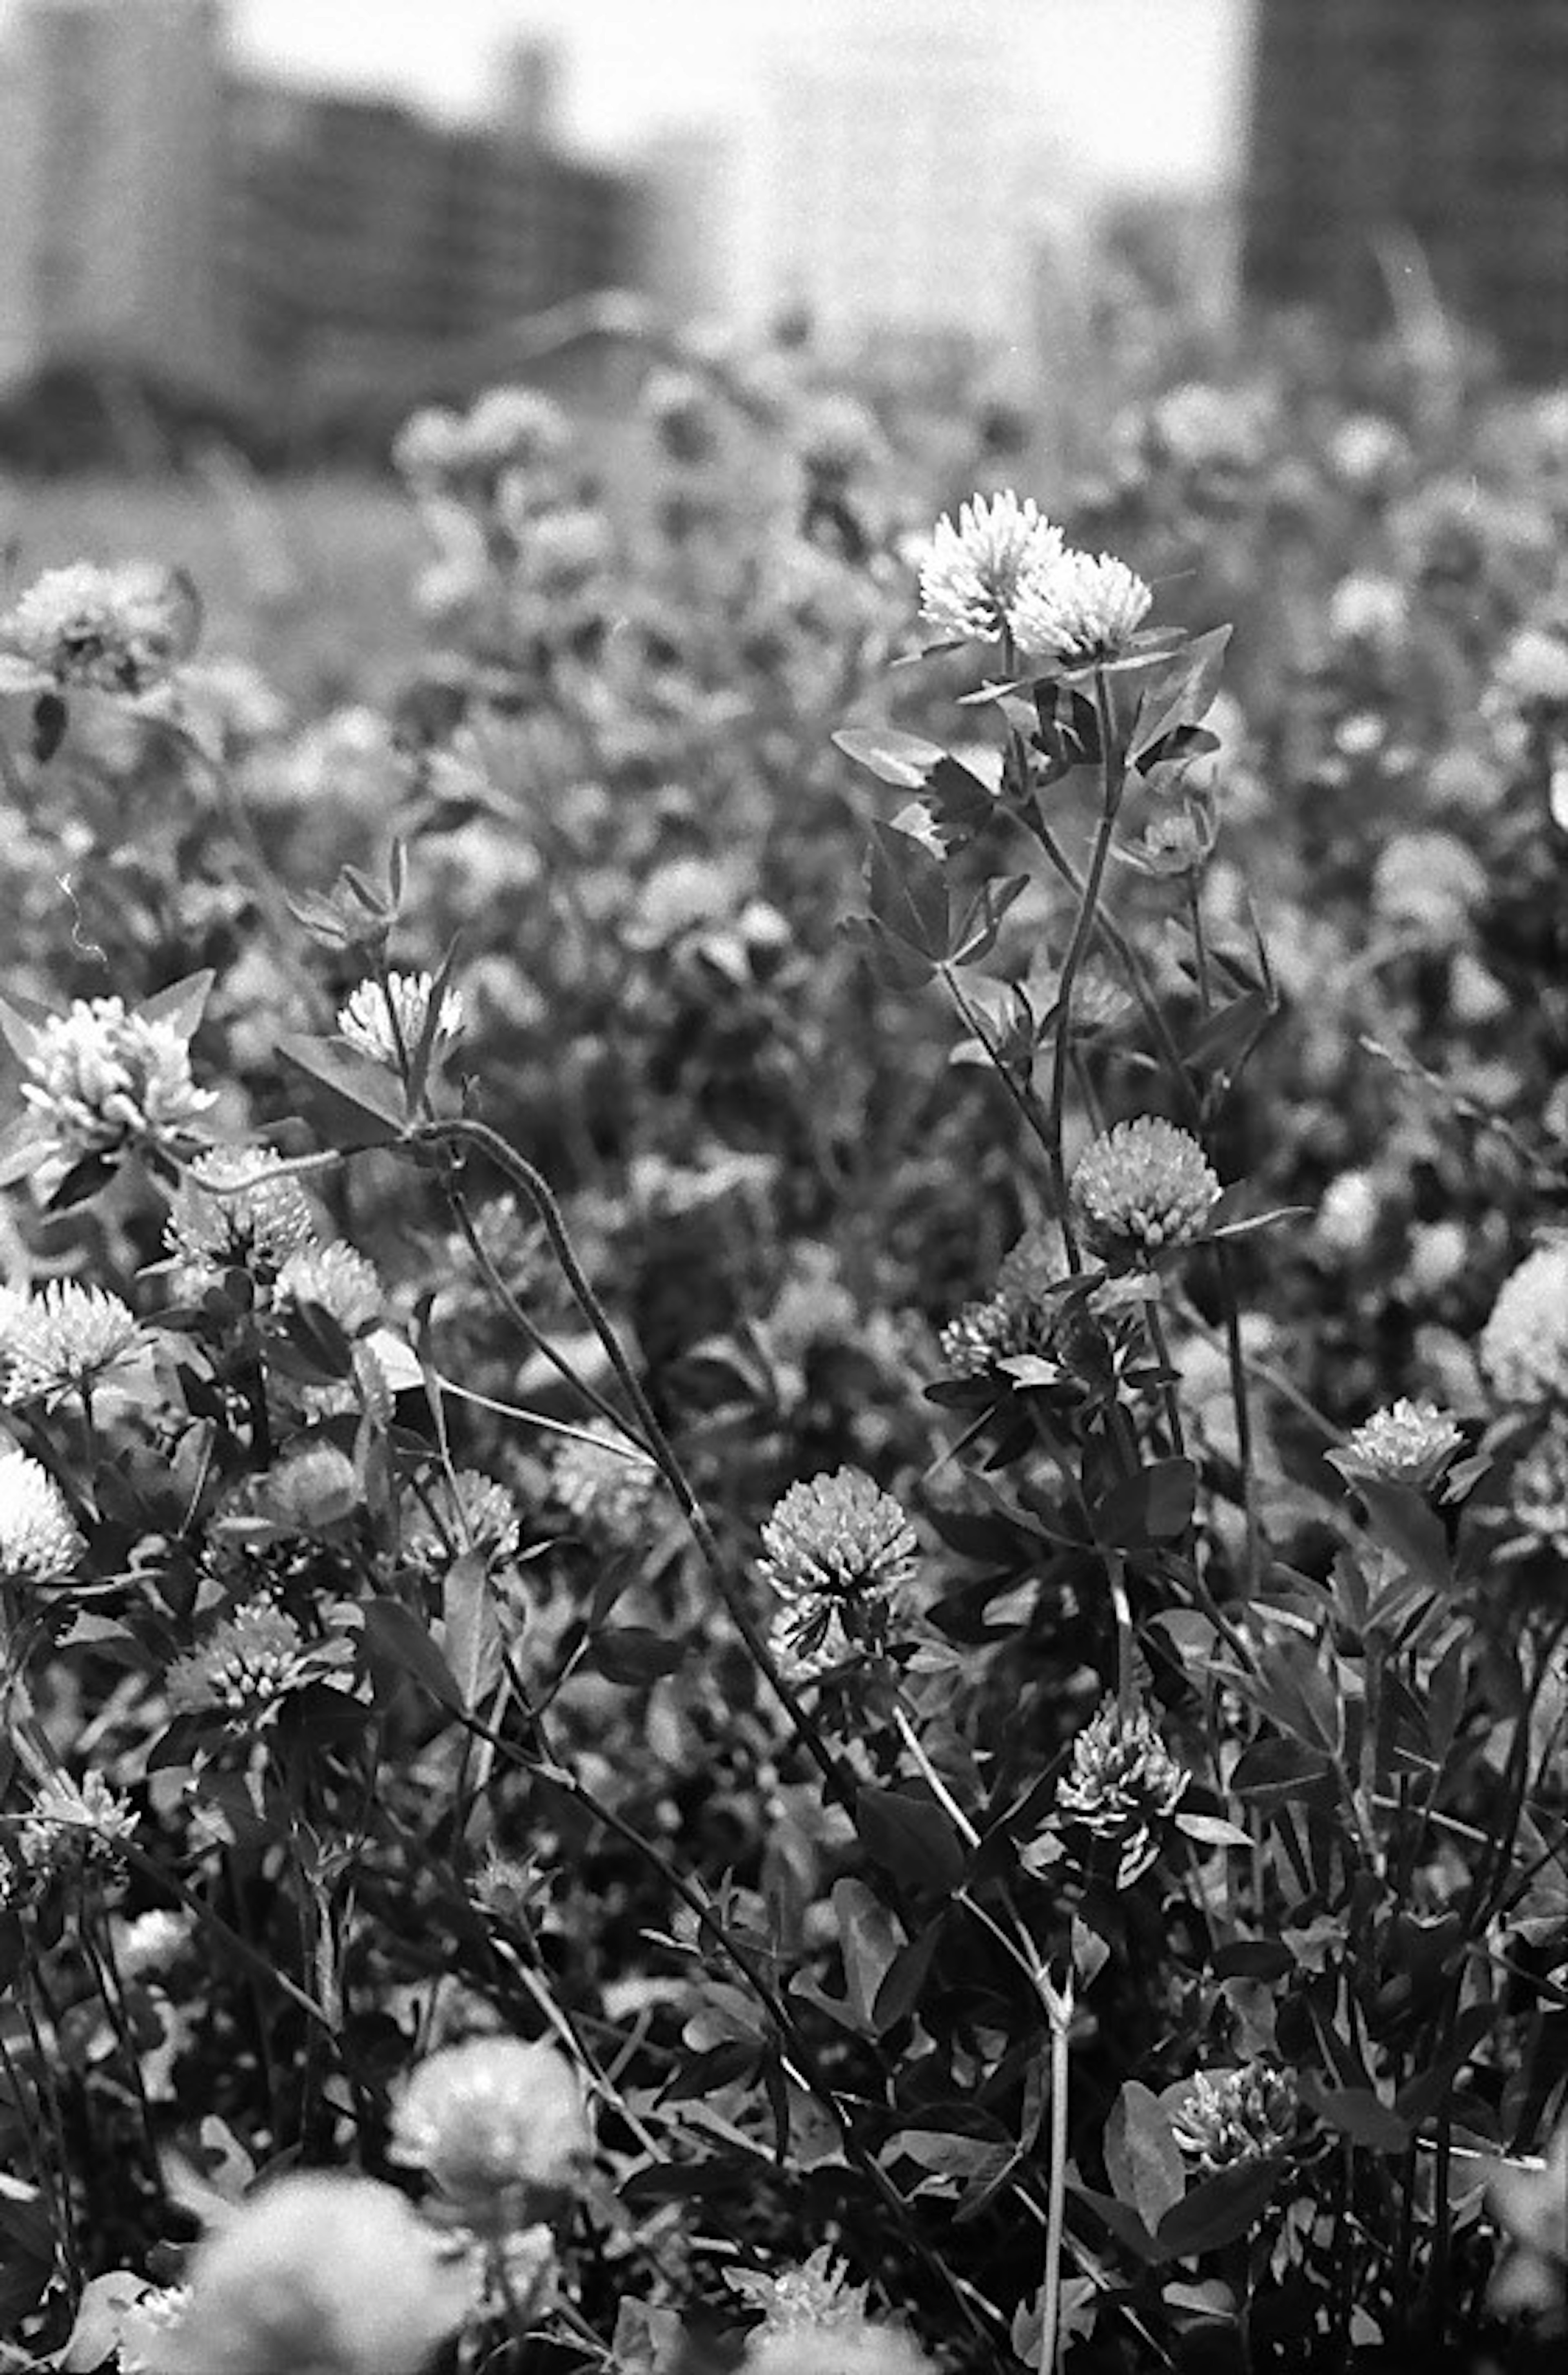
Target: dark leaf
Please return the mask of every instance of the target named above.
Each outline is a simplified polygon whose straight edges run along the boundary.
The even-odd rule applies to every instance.
[[[867,1853],[903,1885],[950,1893],[964,1876],[965,1858],[961,1840],[947,1815],[931,1797],[867,1787],[859,1791],[856,1802],[856,1830]]]
[[[1283,2167],[1276,2160],[1240,2163],[1199,2182],[1161,2220],[1156,2239],[1165,2256],[1185,2258],[1221,2248],[1247,2235],[1260,2219],[1279,2182]]]
[[[645,1687],[677,1670],[685,1659],[685,1645],[652,1629],[636,1625],[605,1629],[596,1637],[586,1654],[588,1661],[609,1681],[629,1687]]]

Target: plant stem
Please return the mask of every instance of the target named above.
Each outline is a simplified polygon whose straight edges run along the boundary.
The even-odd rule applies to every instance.
[[[1058,2364],[1061,2293],[1061,2262],[1065,2216],[1066,2172],[1068,2143],[1069,2030],[1073,2006],[1071,1977],[1059,1992],[1047,1980],[1043,1991],[1051,2028],[1051,2105],[1049,2184],[1039,2375],[1055,2375]]]
[[[1125,763],[1114,743],[1113,718],[1102,668],[1095,669],[1095,699],[1102,749],[1102,811],[1088,873],[1057,987],[1057,1010],[1047,1119],[1047,1150],[1055,1197],[1069,1267],[1076,1275],[1083,1266],[1072,1228],[1063,1148],[1063,1131],[1074,987],[1092,934],[1125,781]]]

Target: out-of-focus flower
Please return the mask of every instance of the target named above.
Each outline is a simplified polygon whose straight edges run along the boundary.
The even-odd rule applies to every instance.
[[[448,2255],[406,2198],[390,2186],[358,2175],[305,2171],[284,2176],[251,2198],[198,2248],[191,2268],[189,2302],[160,2345],[160,2375],[419,2375],[440,2346],[462,2325],[473,2298],[469,2268]]]
[[[489,1560],[503,1560],[515,1554],[521,1537],[521,1520],[515,1501],[504,1486],[479,1471],[466,1469],[455,1472],[452,1488],[443,1482],[434,1495],[434,1510],[421,1506],[404,1532],[404,1551],[408,1559],[431,1572],[442,1570],[454,1558],[472,1550]]]
[[[300,1627],[285,1613],[264,1602],[242,1608],[218,1623],[202,1646],[175,1660],[167,1677],[170,1704],[174,1712],[219,1712],[238,1721],[264,1721],[284,1696],[310,1678],[311,1668]]]
[[[119,997],[74,1001],[68,1013],[41,1022],[25,1061],[21,1095],[32,1109],[55,1156],[68,1161],[112,1153],[131,1142],[168,1143],[183,1138],[217,1101],[215,1093],[196,1089],[192,1078],[187,1040],[171,1022],[127,1010]]]
[[[605,1546],[629,1545],[639,1538],[660,1483],[655,1468],[605,1420],[592,1419],[574,1437],[559,1439],[551,1451],[551,1493],[554,1499],[592,1539]]]
[[[1116,1854],[1115,1885],[1127,1888],[1149,1868],[1160,1851],[1162,1831],[1186,1790],[1190,1776],[1167,1750],[1148,1711],[1137,1706],[1124,1716],[1115,1700],[1110,1698],[1074,1740],[1069,1767],[1056,1786],[1055,1815],[1065,1827],[1081,1826]]]
[[[427,407],[417,411],[402,425],[394,441],[391,454],[395,469],[409,481],[440,481],[458,467],[462,452],[463,423],[459,415],[449,408]]]
[[[867,2324],[866,2286],[850,2286],[846,2264],[834,2259],[831,2245],[822,2245],[802,2263],[775,2275],[732,2269],[725,2278],[733,2290],[762,2314],[762,2321],[750,2336],[752,2343],[788,2334],[855,2333]]]
[[[1373,870],[1373,901],[1375,913],[1390,921],[1418,927],[1434,939],[1452,939],[1465,933],[1472,912],[1487,894],[1487,874],[1474,852],[1454,835],[1433,830],[1397,834],[1380,852]]]
[[[956,640],[994,639],[1004,632],[1025,576],[1056,560],[1062,549],[1061,532],[1038,511],[1034,502],[1006,490],[989,497],[978,495],[961,506],[957,527],[947,514],[939,520],[920,569],[920,616],[941,635]]]
[[[662,368],[649,374],[641,393],[640,405],[667,458],[685,468],[696,468],[713,461],[719,448],[722,412],[716,393],[706,381],[688,372]]]
[[[160,680],[192,649],[199,613],[194,590],[181,576],[155,564],[136,562],[110,567],[80,561],[43,573],[20,597],[0,622],[0,691],[28,689],[7,680],[6,656],[62,689],[82,687],[136,695]]]
[[[41,1464],[11,1445],[0,1449],[0,1575],[18,1580],[53,1581],[66,1575],[76,1565],[86,1545],[61,1491]]]
[[[1509,1516],[1526,1540],[1568,1556],[1568,1422],[1556,1414],[1512,1470]]]
[[[165,1972],[192,1942],[192,1917],[165,1908],[151,1908],[126,1920],[119,1938],[117,1957],[120,1968],[127,1978],[143,1979]]]
[[[1502,2159],[1495,2168],[1487,2187],[1487,2209],[1506,2242],[1488,2291],[1488,2308],[1501,2318],[1529,2317],[1540,2335],[1555,2335],[1568,2327],[1568,2121],[1560,2120],[1545,2156],[1529,2162]]]
[[[1492,680],[1492,696],[1521,711],[1550,710],[1568,706],[1568,628],[1531,626],[1520,629],[1505,645],[1498,660]]]
[[[1328,600],[1327,621],[1330,635],[1336,643],[1366,646],[1380,652],[1397,649],[1408,631],[1409,612],[1406,589],[1396,580],[1362,572],[1341,579]]]
[[[358,1052],[397,1071],[413,1057],[427,1025],[435,980],[428,972],[417,975],[390,971],[384,985],[370,977],[360,982],[336,1017],[338,1034]],[[449,987],[442,994],[431,1046],[436,1049],[454,1040],[463,1029],[464,1010],[460,993]]]
[[[1411,452],[1403,432],[1393,423],[1378,415],[1354,414],[1338,422],[1328,443],[1330,464],[1338,476],[1357,490],[1371,492],[1386,486],[1409,463]]]
[[[890,2325],[863,2322],[858,2327],[831,2329],[818,2334],[808,2330],[760,2337],[752,2343],[742,2364],[742,2375],[934,2375],[933,2363],[910,2335]]]
[[[5,1377],[5,1400],[16,1405],[41,1400],[52,1406],[71,1394],[88,1395],[104,1381],[136,1363],[147,1343],[140,1324],[122,1297],[99,1288],[83,1286],[73,1281],[51,1281],[36,1293],[0,1314],[0,1372]]]
[[[1375,1233],[1381,1208],[1376,1184],[1370,1173],[1357,1169],[1338,1173],[1324,1192],[1315,1221],[1315,1232],[1323,1247],[1340,1256],[1353,1258],[1368,1251]]]
[[[554,400],[536,390],[520,386],[501,386],[486,391],[477,399],[461,426],[460,457],[464,467],[499,471],[502,469],[542,470],[560,461],[573,442],[570,418]]]
[[[55,1877],[73,1876],[88,1870],[112,1868],[121,1861],[125,1842],[135,1835],[137,1820],[128,1800],[112,1790],[100,1772],[89,1768],[79,1784],[64,1775],[53,1776],[40,1785],[18,1836],[19,1851],[25,1862]]]
[[[364,1335],[380,1322],[385,1300],[381,1282],[370,1259],[341,1241],[323,1246],[308,1245],[289,1256],[279,1270],[276,1283],[276,1301],[280,1311],[291,1305],[310,1304],[326,1311],[348,1338]]]
[[[1197,872],[1213,852],[1217,836],[1217,821],[1210,804],[1190,798],[1178,807],[1162,809],[1150,819],[1138,841],[1122,849],[1120,855],[1130,864],[1158,879],[1173,879]]]
[[[1007,611],[1007,620],[1021,656],[1070,665],[1114,659],[1126,651],[1152,602],[1152,589],[1124,562],[1110,554],[1093,555],[1069,548],[1043,564],[1030,564]]]
[[[417,2065],[394,2109],[390,2150],[393,2159],[425,2170],[466,2224],[479,2233],[504,2234],[528,2227],[563,2197],[582,2190],[591,2160],[592,2139],[579,2084],[571,2065],[554,2046],[503,2037],[482,2037],[437,2051]]]
[[[773,1627],[773,1646],[783,1670],[793,1679],[808,1680],[860,1649],[883,1649],[914,1574],[918,1541],[902,1506],[861,1471],[845,1468],[790,1486],[760,1530],[764,1553],[759,1569],[785,1604]]]
[[[147,2287],[122,2315],[117,2340],[117,2375],[168,2375],[169,2351],[191,2299],[189,2286]]]
[[[1451,1218],[1427,1223],[1418,1223],[1410,1230],[1408,1271],[1411,1285],[1421,1294],[1435,1295],[1456,1280],[1467,1268],[1469,1258],[1468,1237],[1462,1223]]]
[[[1172,2115],[1172,2128],[1180,2148],[1195,2159],[1205,2177],[1242,2163],[1262,2159],[1287,2150],[1294,2140],[1301,2122],[1301,2106],[1291,2074],[1255,2061],[1236,2070],[1196,2074],[1191,2090]]]
[[[1463,1436],[1451,1413],[1429,1400],[1403,1398],[1375,1412],[1349,1436],[1341,1452],[1330,1456],[1348,1476],[1362,1475],[1422,1490],[1435,1483],[1462,1447]]]
[[[216,1147],[197,1156],[174,1194],[165,1225],[165,1245],[194,1284],[229,1266],[244,1270],[262,1283],[271,1283],[288,1258],[312,1243],[317,1230],[312,1206],[297,1179],[281,1172],[282,1159],[271,1147]]]
[[[498,492],[497,505],[502,520],[519,540],[518,571],[530,593],[548,602],[569,600],[583,594],[611,565],[616,552],[616,538],[610,522],[603,511],[589,504],[557,504],[542,511],[511,498],[519,474],[510,474]]]
[[[1071,1199],[1084,1238],[1093,1250],[1110,1258],[1138,1260],[1192,1242],[1201,1235],[1221,1191],[1220,1182],[1196,1138],[1161,1117],[1141,1117],[1114,1125],[1091,1141],[1079,1159],[1071,1182]]]
[[[349,1455],[330,1442],[315,1442],[294,1453],[256,1482],[254,1495],[256,1511],[276,1525],[305,1533],[338,1523],[360,1507],[363,1496],[360,1476]]]
[[[813,397],[792,424],[794,444],[806,471],[820,479],[842,483],[877,467],[887,456],[887,444],[876,415],[857,398],[843,392],[831,392]]]
[[[1568,1237],[1540,1245],[1503,1282],[1483,1330],[1479,1346],[1480,1366],[1494,1393],[1504,1402],[1529,1405],[1543,1402],[1568,1403]]]

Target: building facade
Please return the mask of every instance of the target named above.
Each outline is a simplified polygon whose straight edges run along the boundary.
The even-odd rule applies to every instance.
[[[1448,307],[1494,337],[1512,369],[1545,379],[1568,370],[1568,0],[1257,0],[1243,267],[1246,283],[1260,296],[1320,301],[1358,325],[1387,318],[1391,275],[1407,268],[1413,239]]]

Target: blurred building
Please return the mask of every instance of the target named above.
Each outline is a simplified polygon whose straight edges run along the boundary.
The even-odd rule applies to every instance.
[[[0,368],[13,376],[62,358],[128,365],[192,383],[210,380],[221,366],[218,227],[222,171],[223,29],[218,0],[21,0],[0,61],[0,193],[6,256],[0,267]]]
[[[1247,284],[1261,295],[1323,301],[1356,324],[1387,317],[1390,275],[1405,268],[1413,237],[1446,304],[1495,337],[1512,367],[1532,377],[1568,370],[1568,0],[1257,0],[1244,265]]]
[[[372,390],[379,376],[402,384],[440,370],[442,355],[575,295],[625,284],[636,263],[633,191],[625,178],[568,156],[553,138],[553,77],[542,58],[518,56],[503,87],[494,121],[479,126],[450,127],[385,100],[249,87],[232,94],[231,172],[224,230],[231,334],[251,384],[297,411],[348,400],[357,385]]]
[[[1017,12],[1003,0],[840,1],[830,10],[804,13],[773,44],[765,65],[755,139],[751,253],[756,284],[741,295],[750,312],[800,306],[828,338],[878,332],[966,333],[983,340],[1016,337],[1028,315],[1032,195],[1042,185],[1053,146],[1017,53]]]

